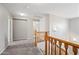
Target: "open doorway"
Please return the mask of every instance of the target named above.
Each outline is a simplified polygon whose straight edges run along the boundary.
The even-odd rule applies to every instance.
[[[27,38],[27,19],[13,19],[13,41],[26,40]]]
[[[49,25],[48,21],[49,21],[47,17],[49,16],[43,15],[41,16],[34,17],[33,22],[33,26],[34,38],[35,40],[37,38],[39,40],[44,40],[45,32],[47,32],[49,29],[48,30],[49,26],[47,25]]]
[[[40,16],[37,16],[37,17],[33,19],[33,31],[36,32],[34,31],[39,32],[47,32],[49,29],[49,24],[48,15],[44,15]]]
[[[37,32],[40,31],[40,20],[39,19],[37,20],[33,20],[33,30],[34,34],[36,30]]]

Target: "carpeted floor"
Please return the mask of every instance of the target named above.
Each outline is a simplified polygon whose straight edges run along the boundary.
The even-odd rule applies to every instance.
[[[11,44],[9,44],[11,45],[7,47],[7,49],[0,55],[42,55],[41,51],[36,47],[33,45],[31,41],[27,40],[24,40],[20,41],[16,41]]]

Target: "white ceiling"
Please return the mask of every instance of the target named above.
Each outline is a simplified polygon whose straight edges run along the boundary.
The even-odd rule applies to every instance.
[[[77,3],[4,3],[3,5],[5,6],[14,17],[19,16],[20,16],[20,13],[24,13],[25,15],[26,16],[31,15],[35,15],[43,13],[48,13],[58,16],[68,18],[79,17],[79,4]]]

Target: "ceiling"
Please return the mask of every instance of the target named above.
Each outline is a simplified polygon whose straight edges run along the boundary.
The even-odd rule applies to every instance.
[[[51,14],[62,17],[66,18],[70,18],[79,17],[79,4],[77,3],[5,3],[2,5],[6,6],[4,7],[8,9],[8,10],[12,15],[12,16],[16,17],[17,16],[26,16],[33,15],[46,14]]]

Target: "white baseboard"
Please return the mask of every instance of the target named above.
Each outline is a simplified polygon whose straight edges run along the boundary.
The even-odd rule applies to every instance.
[[[1,56],[1,53],[8,47],[1,49],[0,54]]]

